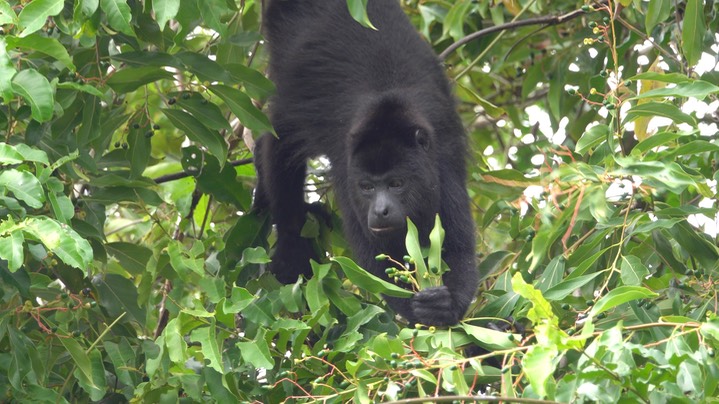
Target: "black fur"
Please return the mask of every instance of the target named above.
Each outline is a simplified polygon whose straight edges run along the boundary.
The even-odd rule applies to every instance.
[[[294,282],[299,274],[310,275],[309,258],[315,258],[310,241],[299,236],[307,211],[303,190],[307,158],[325,155],[331,162],[331,177],[343,219],[344,229],[358,264],[384,278],[387,262],[376,262],[374,257],[381,252],[399,258],[404,256],[405,217],[409,216],[418,227],[425,242],[435,215],[439,211],[446,234],[443,257],[451,269],[443,276],[444,286],[421,291],[411,299],[387,298],[389,305],[409,321],[432,325],[451,325],[460,321],[476,292],[478,278],[474,255],[474,227],[465,185],[466,139],[444,71],[429,45],[419,36],[395,0],[372,0],[367,3],[369,16],[377,31],[365,28],[350,17],[345,0],[271,0],[265,5],[264,30],[270,49],[270,76],[277,85],[277,94],[271,101],[271,119],[279,139],[267,134],[257,143],[256,162],[260,179],[256,193],[256,206],[268,205],[277,227],[278,238],[270,268],[282,282]]]

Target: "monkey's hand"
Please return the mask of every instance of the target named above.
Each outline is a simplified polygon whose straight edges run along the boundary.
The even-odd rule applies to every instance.
[[[466,308],[459,307],[454,301],[450,290],[445,286],[439,286],[424,289],[415,294],[411,300],[411,305],[413,317],[413,321],[419,323],[426,325],[443,326],[449,326],[457,324],[461,319]]]
[[[275,274],[277,280],[284,284],[288,284],[296,282],[300,274],[307,278],[311,273],[310,259],[317,259],[314,255],[310,239],[299,237],[281,237],[278,241],[268,269]]]

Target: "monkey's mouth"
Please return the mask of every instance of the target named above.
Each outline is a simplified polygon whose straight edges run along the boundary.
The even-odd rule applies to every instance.
[[[376,235],[382,235],[391,233],[395,232],[399,229],[395,227],[371,227],[369,228],[372,233]]]

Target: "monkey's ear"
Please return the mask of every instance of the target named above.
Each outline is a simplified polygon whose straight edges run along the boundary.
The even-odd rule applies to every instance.
[[[430,143],[430,137],[426,130],[420,128],[415,130],[415,139],[416,143],[426,151],[429,149]]]

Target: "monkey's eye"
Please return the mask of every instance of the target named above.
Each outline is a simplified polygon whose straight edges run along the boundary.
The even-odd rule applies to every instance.
[[[421,129],[417,129],[415,133],[415,139],[418,145],[422,147],[426,151],[429,147],[429,137],[427,133],[423,130]]]
[[[369,192],[374,190],[374,184],[370,182],[361,182],[359,185],[360,189],[365,192]]]
[[[404,184],[403,180],[401,179],[391,179],[388,184],[389,187],[392,188],[401,188]]]

